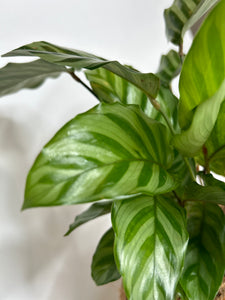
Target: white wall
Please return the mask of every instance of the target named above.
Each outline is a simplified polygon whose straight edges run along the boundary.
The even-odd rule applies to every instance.
[[[67,75],[62,75],[59,79],[49,80],[38,90],[26,90],[0,99],[0,189],[1,193],[0,206],[0,299],[7,300],[85,300],[118,299],[118,282],[104,287],[95,287],[90,275],[90,268],[91,258],[100,237],[110,226],[110,217],[104,217],[83,226],[66,238],[63,235],[76,214],[83,210],[85,206],[78,206],[30,209],[24,212],[20,212],[23,200],[23,194],[26,175],[33,161],[41,148],[61,126],[75,115],[88,109],[98,102]],[[62,1],[41,0],[37,1],[27,0],[8,0],[1,3],[0,18],[0,54],[4,53],[22,45],[33,41],[44,40],[64,46],[80,49],[111,59],[116,59],[123,63],[130,64],[144,72],[152,72],[156,71],[161,53],[165,53],[169,48],[164,32],[163,9],[171,5],[172,0],[116,0],[112,1],[102,0],[66,0]],[[25,61],[25,59],[9,58],[1,58],[0,66],[4,65],[9,61]]]

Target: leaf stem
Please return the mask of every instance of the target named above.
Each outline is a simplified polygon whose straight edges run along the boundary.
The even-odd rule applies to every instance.
[[[174,135],[176,134],[170,121],[168,117],[162,109],[159,103],[160,102],[158,102],[154,99],[149,96],[149,99],[154,108],[159,111],[165,120],[173,136]]]
[[[208,151],[205,145],[203,145],[202,150],[204,157],[205,164],[204,165],[204,173],[206,174],[210,174],[209,163]]]
[[[82,85],[99,100],[99,99],[98,97],[90,87],[87,87],[89,86],[85,84],[74,72],[68,71],[68,75],[69,73],[73,79],[78,82]]]
[[[184,157],[184,160],[187,166],[191,176],[194,182],[195,181],[196,181],[195,175],[192,169],[187,157]]]

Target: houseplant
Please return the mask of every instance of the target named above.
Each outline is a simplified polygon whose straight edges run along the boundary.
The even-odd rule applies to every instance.
[[[89,111],[76,117],[63,127],[43,149],[34,164],[28,176],[23,208],[93,202],[89,209],[75,219],[67,234],[82,224],[101,215],[111,212],[113,228],[109,229],[100,241],[93,258],[92,275],[97,284],[103,284],[118,279],[122,274],[125,291],[129,299],[173,299],[177,297],[184,299],[213,299],[221,283],[224,272],[224,215],[218,204],[225,204],[225,184],[214,178],[211,171],[224,176],[224,107],[225,89],[224,60],[225,42],[223,37],[225,32],[225,1],[175,1],[171,8],[165,11],[168,38],[179,47],[179,51],[171,50],[168,54],[163,56],[157,74],[143,74],[130,67],[83,52],[60,47],[44,42],[37,42],[24,46],[9,53],[4,56],[37,56],[41,59],[25,64],[10,64],[0,70],[0,95],[15,92],[22,88],[33,88],[38,86],[48,77],[54,77],[63,72],[67,73],[83,85],[102,102]],[[181,49],[184,32],[215,4],[216,5],[195,37],[193,44],[186,57]],[[173,94],[171,88],[171,80],[180,73],[180,101]],[[74,71],[87,68],[86,75],[91,88],[81,81]],[[198,165],[203,166],[203,171],[199,172]]]

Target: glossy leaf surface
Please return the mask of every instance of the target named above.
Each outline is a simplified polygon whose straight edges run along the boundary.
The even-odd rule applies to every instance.
[[[112,221],[115,234],[115,256],[118,268],[123,278],[123,283],[128,299],[135,300],[150,300],[154,299],[163,300],[174,300],[174,295],[178,279],[181,273],[188,237],[186,229],[185,215],[183,209],[177,206],[177,204],[168,198],[157,196],[153,197],[145,196],[140,196],[135,198],[121,201],[114,202],[112,210]]]
[[[73,223],[69,226],[69,230],[66,232],[65,236],[69,235],[70,233],[78,227],[94,219],[109,213],[111,212],[112,201],[104,201],[106,202],[101,202],[92,204],[88,209],[79,215],[75,217],[75,219]]]
[[[190,28],[219,0],[174,0],[173,5],[164,11],[164,16],[166,24],[166,33],[169,40],[170,41],[177,45],[182,44],[184,35],[186,31]]]
[[[119,62],[115,61],[109,61],[105,59],[91,54],[86,52],[61,47],[42,41],[40,42],[35,42],[24,46],[14,50],[4,55],[5,56],[37,56],[47,61],[58,65],[69,66],[74,68],[78,70],[82,68],[89,69],[94,69],[102,67],[114,73],[132,83],[138,87],[148,95],[151,97],[155,98],[157,94],[159,86],[159,80],[154,74],[150,73],[146,74],[138,72],[130,68],[123,66]]]
[[[114,281],[120,278],[121,276],[117,268],[114,257],[114,252],[113,248],[114,244],[114,232],[112,228],[110,228],[103,236],[100,241],[98,245],[92,260],[91,271],[92,269],[92,277],[96,284],[99,285],[103,285],[110,282]]]
[[[95,201],[102,199],[116,199],[141,193],[154,194],[164,193],[173,189],[177,186],[177,180],[167,172],[173,160],[173,151],[169,144],[169,136],[166,127],[157,121],[149,119],[137,106],[125,106],[118,103],[112,104],[106,104],[102,103],[89,111],[76,117],[64,126],[43,149],[33,166],[27,178],[24,208],[36,206],[44,206],[70,204]]]
[[[194,110],[198,105],[212,97],[218,92],[225,78],[225,42],[224,38],[225,32],[225,20],[224,16],[225,10],[225,1],[221,1],[213,10],[207,18],[196,36],[184,62],[180,78],[179,86],[180,94],[180,105],[179,118],[182,128],[187,128],[190,124],[193,118]]]
[[[27,88],[31,89],[39,87],[47,78],[55,78],[59,76],[63,72],[67,72],[67,69],[65,67],[52,64],[40,59],[32,62],[24,63],[9,63],[4,67],[0,69],[0,97],[5,95],[14,93],[22,89]]]
[[[181,74],[179,87],[180,91],[180,97],[179,116],[180,124],[184,131],[174,139],[174,144],[184,155],[191,156],[197,155],[201,148],[208,140],[213,130],[220,112],[221,107],[225,98],[225,42],[223,37],[225,34],[225,20],[224,16],[225,10],[225,1],[221,1],[214,9],[206,20],[195,38],[192,46],[184,62]]]
[[[190,239],[185,260],[184,269],[180,282],[189,300],[213,300],[220,285],[221,284],[225,268],[225,217],[219,206],[211,204],[192,203],[188,209],[188,228]]]

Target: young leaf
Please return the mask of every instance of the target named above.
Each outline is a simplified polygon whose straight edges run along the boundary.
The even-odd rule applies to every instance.
[[[225,20],[224,16],[225,10],[225,1],[220,1],[207,18],[197,34],[189,51],[185,59],[181,73],[179,85],[180,95],[179,120],[182,128],[187,128],[191,123],[194,112],[198,105],[212,97],[218,92],[225,78],[225,42],[224,38],[225,32]]]
[[[210,170],[211,170],[218,174],[225,176],[225,136],[224,132],[225,124],[225,103],[224,101],[221,107],[220,106],[220,111],[215,125],[212,131],[210,136],[205,144],[205,148],[207,149],[207,157]],[[198,155],[197,160],[201,165],[205,165],[204,157],[202,153]]]
[[[112,104],[106,104],[102,103],[89,111],[77,116],[64,126],[43,149],[33,166],[28,176],[26,186],[24,208],[39,206],[45,206],[80,203],[95,201],[102,199],[117,199],[141,193],[154,194],[164,193],[173,189],[177,186],[177,179],[166,171],[172,165],[173,151],[169,144],[169,135],[165,125],[150,119],[136,106],[131,105],[127,106],[118,103]]]
[[[166,33],[169,40],[170,41],[175,44],[178,45],[182,44],[184,35],[186,31],[190,28],[219,0],[196,0],[192,1],[188,0],[174,0],[172,6],[164,11],[164,15],[166,26]]]
[[[47,78],[55,78],[59,76],[63,72],[67,72],[67,69],[65,67],[49,63],[40,59],[38,60],[26,63],[9,63],[4,67],[0,69],[0,97],[9,94],[14,93],[20,90],[20,89],[27,88],[31,89],[39,87]]]
[[[92,269],[92,277],[96,284],[99,285],[103,285],[116,280],[120,278],[121,277],[120,273],[119,273],[115,262],[113,250],[114,240],[114,232],[112,228],[110,228],[103,236],[100,241],[98,245],[92,260],[91,271]]]
[[[79,215],[75,217],[75,219],[73,223],[69,226],[69,230],[66,232],[65,236],[69,235],[70,233],[78,227],[98,217],[102,216],[111,212],[112,201],[105,201],[103,202],[95,203],[91,205],[88,209]]]
[[[184,155],[193,156],[197,154],[210,136],[216,122],[223,102],[225,98],[225,75],[224,71],[225,67],[225,42],[223,37],[225,34],[225,20],[224,16],[225,10],[225,1],[221,1],[210,14],[195,38],[192,46],[184,62],[181,74],[179,87],[181,96],[179,110],[179,117],[180,125],[184,130],[181,134],[176,136],[174,140],[174,144]]]
[[[154,299],[163,300],[173,300],[175,291],[181,272],[188,239],[188,235],[186,229],[185,215],[183,209],[177,205],[171,199],[159,196],[152,197],[148,196],[140,196],[133,199],[118,201],[114,202],[112,210],[112,221],[115,234],[115,257],[118,268],[123,279],[123,283],[128,299],[137,300],[150,300]]]
[[[188,228],[190,239],[185,260],[184,268],[180,282],[189,300],[213,300],[220,285],[224,274],[225,266],[225,217],[220,207],[214,204],[203,204],[195,202],[188,209]]]
[[[159,84],[159,80],[154,74],[150,73],[146,74],[138,72],[122,65],[116,61],[109,61],[100,57],[82,51],[65,48],[61,47],[42,41],[40,42],[35,42],[24,46],[14,50],[2,56],[37,56],[47,61],[58,65],[69,66],[78,69],[84,68],[87,69],[94,69],[102,67],[123,78],[132,83],[138,87],[149,96],[155,98],[158,92]]]

